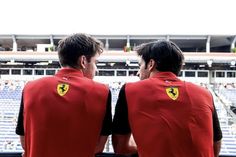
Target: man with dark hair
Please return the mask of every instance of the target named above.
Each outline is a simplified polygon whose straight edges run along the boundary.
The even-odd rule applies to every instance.
[[[95,154],[103,151],[104,146],[108,136],[111,132],[111,125],[112,121],[111,116],[111,94],[107,86],[93,81],[92,79],[95,74],[97,57],[102,53],[103,49],[101,42],[90,36],[85,34],[76,34],[69,36],[59,42],[58,50],[59,60],[62,67],[53,77],[46,77],[27,83],[23,91],[16,132],[20,137],[22,145],[25,151],[25,157],[91,157]]]
[[[142,157],[188,157],[192,156],[201,157],[215,157],[219,156],[222,135],[217,114],[214,105],[212,95],[204,88],[188,82],[182,81],[177,78],[183,63],[184,57],[180,49],[173,42],[165,41],[160,41],[144,44],[137,48],[137,54],[141,57],[140,64],[140,69],[138,73],[141,81],[133,83],[128,83],[121,88],[115,111],[113,122],[113,146],[116,153],[123,154],[129,154],[137,152]],[[132,142],[134,138],[136,143]]]

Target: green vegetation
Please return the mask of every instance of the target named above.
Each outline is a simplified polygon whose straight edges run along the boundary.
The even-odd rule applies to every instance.
[[[234,49],[231,49],[231,53],[232,52],[236,53],[236,48],[232,48]]]

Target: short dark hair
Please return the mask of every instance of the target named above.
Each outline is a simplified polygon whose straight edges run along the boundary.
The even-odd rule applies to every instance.
[[[152,59],[155,60],[156,64],[157,64],[156,69],[159,71],[165,72],[168,71],[173,73],[176,75],[178,75],[181,69],[183,64],[184,58],[183,54],[179,47],[174,43],[170,41],[162,40],[154,42],[146,43],[145,43],[141,45],[136,48],[137,54],[142,57],[142,59],[145,61],[146,67],[151,58]]]
[[[76,68],[78,66],[77,63],[78,58],[83,55],[86,57],[89,62],[90,62],[91,58],[92,57],[96,55],[97,53],[100,54],[103,52],[103,46],[102,42],[94,38],[89,35],[80,33],[78,33],[69,36],[59,41],[58,49],[58,53],[59,59],[61,66],[68,66]]]

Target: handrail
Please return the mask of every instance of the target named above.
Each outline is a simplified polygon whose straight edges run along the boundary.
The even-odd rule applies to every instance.
[[[222,99],[217,92],[214,91],[214,94],[218,97],[220,101],[223,105],[227,112],[232,118],[233,121],[236,125],[236,116],[233,111],[229,108],[228,109],[228,105],[226,105],[226,104]]]

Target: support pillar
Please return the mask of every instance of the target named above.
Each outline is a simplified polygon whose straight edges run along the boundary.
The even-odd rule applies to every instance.
[[[13,45],[13,52],[17,52],[17,44],[15,35],[12,35]]]
[[[171,36],[167,35],[166,40],[169,41],[170,41],[170,37]]]
[[[130,47],[130,38],[128,34],[127,39],[126,47]]]
[[[235,36],[231,44],[231,48],[230,51],[233,52],[233,51],[231,50],[235,48],[236,36]]]
[[[108,38],[106,38],[105,49],[108,50],[109,48],[109,42]]]
[[[50,42],[51,46],[54,46],[54,42],[53,37],[54,36],[50,35]]]
[[[210,53],[210,42],[211,36],[209,36],[207,37],[206,48],[206,53]]]

